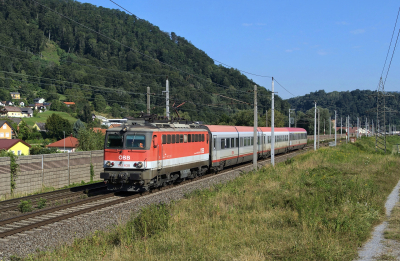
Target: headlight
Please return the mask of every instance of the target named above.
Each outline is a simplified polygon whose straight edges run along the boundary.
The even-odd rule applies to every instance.
[[[111,167],[114,166],[114,162],[107,161],[106,164],[107,167]]]
[[[136,164],[137,169],[138,168],[142,168],[143,167],[143,163],[141,162],[140,162]]]

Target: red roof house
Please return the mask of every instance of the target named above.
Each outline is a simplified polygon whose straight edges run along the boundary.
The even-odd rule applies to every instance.
[[[71,105],[75,105],[75,102],[62,102],[66,105],[68,106],[66,107],[70,107]]]
[[[61,151],[66,152],[75,152],[75,151],[79,144],[78,139],[72,136],[70,136],[58,141],[50,144],[45,147],[56,148]]]
[[[104,134],[106,134],[106,130],[108,129],[97,128],[99,127],[96,127],[92,128],[94,132],[100,132]]]

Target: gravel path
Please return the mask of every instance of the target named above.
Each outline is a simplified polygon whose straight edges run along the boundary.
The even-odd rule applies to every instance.
[[[126,222],[130,217],[132,213],[136,213],[145,206],[155,203],[167,203],[173,200],[178,200],[184,197],[184,195],[195,190],[209,188],[215,184],[227,182],[235,178],[244,173],[252,170],[252,166],[246,166],[221,174],[209,177],[182,185],[174,188],[154,193],[120,204],[75,217],[29,231],[5,238],[0,240],[0,260],[8,260],[11,255],[14,255],[23,257],[39,250],[43,251],[52,249],[62,244],[68,243],[72,243],[75,238],[82,238],[90,235],[97,230],[104,230],[111,229],[115,226]],[[284,161],[288,158],[297,155],[298,153],[287,155],[275,159],[277,163]],[[259,163],[260,167],[270,162],[265,160],[263,164]]]
[[[385,221],[383,223],[375,227],[374,232],[373,230],[372,238],[360,249],[359,254],[359,261],[378,260],[382,259],[382,256],[388,251],[388,247],[396,248],[396,241],[392,240],[384,240],[384,232],[386,229],[389,222]],[[400,180],[391,193],[388,197],[385,204],[386,212],[386,218],[389,219],[393,208],[399,200],[399,196]],[[398,254],[396,260],[400,260],[400,256]]]

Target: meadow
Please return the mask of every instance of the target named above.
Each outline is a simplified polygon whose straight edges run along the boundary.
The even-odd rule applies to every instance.
[[[273,167],[268,165],[257,171],[246,173],[232,181],[186,195],[184,199],[165,205],[152,205],[144,209],[127,223],[114,228],[109,232],[97,232],[91,236],[83,239],[76,239],[72,245],[64,245],[53,251],[43,252],[31,256],[26,260],[276,260],[351,260],[357,257],[358,248],[368,239],[374,226],[384,219],[384,201],[399,179],[400,156],[375,152],[374,138],[363,138],[352,144],[342,144],[335,148],[329,147],[305,153],[288,160]],[[388,145],[400,143],[400,137],[388,137]]]

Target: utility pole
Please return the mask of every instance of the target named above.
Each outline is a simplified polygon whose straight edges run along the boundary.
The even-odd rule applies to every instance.
[[[330,132],[329,136],[330,134],[329,139],[331,138],[331,128],[332,130],[331,125],[332,118],[330,115],[329,126]]]
[[[357,116],[357,140],[359,137],[359,119]]]
[[[319,150],[320,140],[320,110],[318,107],[318,148]]]
[[[337,127],[337,120],[336,122],[337,118],[337,113],[335,109],[335,129],[334,127],[335,133],[335,147],[337,144],[337,130],[336,125]]]
[[[367,128],[367,118],[366,116],[365,125],[365,134],[366,138],[368,136],[367,133],[368,135]]]
[[[315,103],[315,110],[314,125],[314,152],[317,149],[316,140],[317,139],[316,135],[317,131],[316,133],[317,129],[316,131],[317,127],[317,118],[316,113],[317,115],[316,100]]]
[[[341,134],[340,139],[342,139],[342,126],[343,128],[342,121],[342,115],[341,118],[341,125],[340,123],[341,129]]]
[[[169,104],[169,82],[168,77],[167,75],[166,82],[166,92],[165,90],[166,94],[166,116],[168,120],[170,119]]]
[[[346,130],[346,135],[345,133],[346,137],[346,144],[347,142],[347,138],[349,133],[347,131],[347,115],[345,121],[344,119],[345,123],[345,125],[344,123]]]
[[[266,110],[266,127],[268,127],[268,110]]]
[[[150,112],[150,87],[147,87],[147,113],[149,116]]]
[[[288,124],[289,128],[291,127],[291,123],[290,118],[291,120],[290,115],[292,110],[293,111],[296,109],[289,109],[289,126]]]
[[[258,125],[257,120],[258,120],[257,113],[257,85],[254,85],[254,129],[253,140],[254,138],[253,147],[253,169],[256,170],[257,170],[257,157],[258,159],[257,150],[258,141],[257,136],[257,129]]]
[[[271,163],[273,167],[275,165],[274,158],[275,154],[274,150],[275,145],[274,125],[274,80],[272,76],[272,86],[271,91],[272,89],[271,109]]]

